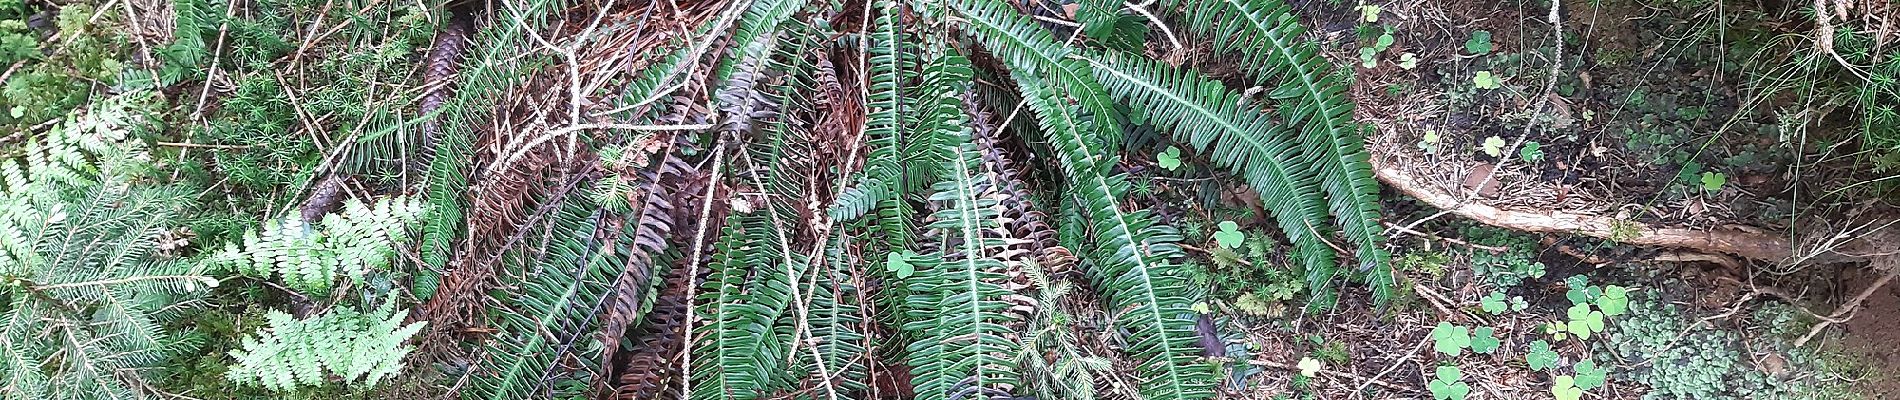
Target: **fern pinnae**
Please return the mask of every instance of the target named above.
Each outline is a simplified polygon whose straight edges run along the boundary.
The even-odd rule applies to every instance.
[[[1093,129],[1088,131],[1089,144],[1102,148],[1119,148],[1124,134],[1121,127],[1124,122],[1113,103],[1100,84],[1087,70],[1086,63],[1070,58],[1071,48],[1056,41],[1051,33],[1000,0],[951,0],[943,2],[950,8],[955,8],[973,30],[975,38],[988,49],[1007,62],[1012,75],[1026,74],[1038,76],[1042,81],[1060,84],[1052,88],[1075,100],[1093,122]]]
[[[1272,98],[1293,101],[1293,106],[1281,107],[1289,125],[1305,127],[1301,148],[1309,155],[1314,174],[1329,198],[1329,209],[1346,237],[1356,245],[1360,271],[1364,271],[1375,298],[1381,301],[1390,300],[1396,279],[1390,264],[1390,255],[1381,245],[1383,230],[1379,221],[1378,184],[1371,170],[1368,152],[1364,149],[1363,128],[1353,118],[1353,103],[1346,96],[1341,75],[1329,71],[1330,63],[1318,54],[1320,50],[1313,42],[1299,39],[1306,31],[1281,0],[1175,0],[1185,4],[1164,3],[1159,9],[1202,11],[1189,14],[1189,30],[1214,37],[1216,52],[1238,54],[1241,65],[1255,72],[1255,81],[1276,88],[1268,93]]]
[[[1002,298],[1010,292],[997,283],[1006,279],[1002,272],[1004,265],[996,256],[1005,244],[995,233],[996,203],[983,174],[974,145],[969,143],[968,131],[958,129],[956,149],[943,169],[944,180],[932,187],[937,190],[929,200],[945,203],[945,208],[935,213],[930,228],[944,232],[945,239],[956,247],[926,257],[925,269],[914,276],[912,303],[934,305],[910,309],[913,319],[903,327],[917,333],[917,340],[907,347],[913,369],[913,385],[922,399],[946,399],[954,396],[964,380],[973,388],[999,390],[1017,387],[1018,375],[1010,359],[1020,345],[1006,336],[1016,318],[1008,312],[1010,304]]]
[[[1252,186],[1280,224],[1281,229],[1298,249],[1309,275],[1309,288],[1326,288],[1335,267],[1334,253],[1321,238],[1319,228],[1326,224],[1322,193],[1310,177],[1312,173],[1301,165],[1297,147],[1291,143],[1290,133],[1272,124],[1264,114],[1240,104],[1238,95],[1221,87],[1219,83],[1196,75],[1190,71],[1175,69],[1137,57],[1111,55],[1100,58],[1088,58],[1101,78],[1115,94],[1137,108],[1149,110],[1149,121],[1159,127],[1172,131],[1177,139],[1187,142],[1198,151],[1208,153],[1215,162],[1229,168]]]
[[[1111,303],[1109,309],[1133,308],[1120,314],[1121,323],[1131,329],[1129,350],[1140,363],[1138,367],[1143,374],[1154,374],[1142,382],[1142,393],[1149,398],[1195,399],[1211,396],[1212,373],[1194,360],[1197,356],[1190,309],[1191,299],[1165,293],[1179,293],[1186,283],[1164,260],[1179,253],[1172,230],[1164,226],[1151,226],[1144,211],[1124,212],[1118,203],[1127,190],[1127,183],[1119,176],[1105,176],[1112,160],[1090,145],[1079,117],[1043,82],[1033,76],[1018,76],[1016,80],[1029,107],[1052,140],[1074,193],[1094,224],[1094,246],[1089,255],[1097,265],[1087,271]]]

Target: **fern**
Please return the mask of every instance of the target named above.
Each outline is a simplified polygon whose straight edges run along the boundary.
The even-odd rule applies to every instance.
[[[1209,155],[1215,162],[1232,170],[1255,189],[1304,260],[1310,288],[1326,288],[1334,269],[1333,251],[1321,240],[1318,229],[1326,224],[1322,195],[1306,166],[1300,162],[1299,150],[1291,141],[1291,134],[1276,126],[1262,113],[1243,105],[1238,94],[1227,90],[1218,83],[1190,72],[1165,67],[1155,62],[1127,57],[1110,56],[1090,61],[1101,78],[1118,97],[1126,100],[1137,109],[1148,110],[1149,121],[1158,127],[1173,131],[1178,139]]]
[[[998,210],[992,192],[977,191],[988,186],[974,144],[969,143],[968,131],[962,131],[960,143],[944,169],[948,179],[936,185],[931,200],[946,203],[929,228],[944,231],[945,240],[958,244],[943,255],[928,256],[918,263],[927,266],[914,276],[909,302],[920,306],[911,309],[911,320],[903,326],[918,337],[908,346],[915,390],[921,399],[949,399],[959,392],[959,383],[969,379],[968,388],[1007,390],[1016,387],[1019,378],[1011,359],[1020,346],[1008,337],[1017,318],[1008,311],[1010,304],[1001,298],[1012,293],[998,284],[1006,279],[1002,272],[1004,265],[995,255],[1005,246],[1004,240],[996,235]]]
[[[784,268],[778,253],[779,244],[765,211],[730,216],[717,249],[711,275],[702,285],[699,315],[709,316],[713,320],[695,329],[696,342],[692,346],[694,364],[691,371],[693,399],[749,399],[762,397],[780,379],[784,350],[778,347],[772,326],[789,304],[794,275],[778,272]],[[799,265],[790,268],[802,270]]]
[[[841,192],[828,213],[835,220],[853,220],[876,208],[908,216],[907,204],[892,199],[902,199],[899,180],[903,175],[902,145],[906,129],[915,125],[916,116],[908,110],[905,82],[916,76],[914,55],[904,49],[908,37],[899,25],[901,17],[899,6],[890,1],[881,1],[869,42],[868,70],[869,91],[864,135],[868,138],[869,152],[863,176],[856,185]],[[888,243],[899,244],[908,242],[910,228],[904,223],[909,218],[881,218],[881,234],[886,235]]]
[[[1300,145],[1317,180],[1328,196],[1329,210],[1347,238],[1356,244],[1360,271],[1365,271],[1376,300],[1390,300],[1396,280],[1388,253],[1380,246],[1382,229],[1379,221],[1378,184],[1372,173],[1368,154],[1364,148],[1363,127],[1353,120],[1353,104],[1343,91],[1347,86],[1342,75],[1329,71],[1330,63],[1319,55],[1319,48],[1313,42],[1299,38],[1306,32],[1281,0],[1165,0],[1156,8],[1177,11],[1188,20],[1189,30],[1211,37],[1215,52],[1236,55],[1243,70],[1253,71],[1257,83],[1270,88],[1269,97],[1292,103],[1280,108],[1288,125],[1301,128]]]
[[[547,378],[557,366],[556,361],[574,349],[575,343],[587,337],[595,314],[626,263],[624,256],[634,244],[633,224],[621,224],[619,231],[601,231],[611,226],[597,206],[581,196],[568,196],[546,227],[551,236],[538,251],[516,251],[520,253],[542,253],[540,257],[518,257],[524,265],[518,265],[522,286],[499,298],[501,306],[493,310],[501,333],[485,347],[487,355],[474,373],[469,389],[462,394],[464,398],[489,399],[547,398]],[[572,376],[583,382],[591,380],[598,366],[588,366]]]
[[[943,2],[947,7],[955,9],[968,23],[978,41],[1006,62],[1015,76],[1032,76],[1055,85],[1051,88],[1073,100],[1095,127],[1087,132],[1088,144],[1098,149],[1119,149],[1124,133],[1121,128],[1125,122],[1101,85],[1088,71],[1087,63],[1069,57],[1073,50],[1059,42],[1046,30],[1034,24],[1028,17],[1018,13],[1009,5],[997,0],[951,0]]]
[[[1137,369],[1143,375],[1141,391],[1146,398],[1209,398],[1213,377],[1206,367],[1194,361],[1196,354],[1190,307],[1193,301],[1182,295],[1186,282],[1177,266],[1169,265],[1166,258],[1178,256],[1177,237],[1171,228],[1149,222],[1147,211],[1124,211],[1118,203],[1128,190],[1124,177],[1106,175],[1110,158],[1090,145],[1085,132],[1092,127],[1040,80],[1032,76],[1017,76],[1017,83],[1028,105],[1051,140],[1067,176],[1068,184],[1092,223],[1095,244],[1086,257],[1097,264],[1087,272],[1108,300],[1107,309],[1120,310],[1117,323],[1130,329],[1128,350],[1139,362]]]
[[[422,329],[423,323],[402,324],[408,312],[396,312],[392,301],[366,314],[347,307],[340,307],[314,317],[296,319],[289,314],[273,311],[266,315],[269,327],[257,336],[243,338],[242,348],[229,352],[237,361],[226,373],[226,378],[236,383],[260,386],[281,392],[326,385],[332,375],[342,377],[342,383],[375,386],[384,378],[395,374],[402,366],[402,359],[414,349],[402,344]]]
[[[262,229],[245,233],[242,245],[231,243],[208,260],[210,266],[233,268],[244,275],[262,278],[281,277],[288,287],[308,295],[321,296],[329,294],[340,277],[360,282],[369,271],[387,269],[395,255],[397,246],[407,242],[407,231],[422,212],[423,203],[411,197],[380,200],[372,206],[353,199],[346,202],[342,212],[327,215],[319,226],[311,226],[295,215],[267,222]]]

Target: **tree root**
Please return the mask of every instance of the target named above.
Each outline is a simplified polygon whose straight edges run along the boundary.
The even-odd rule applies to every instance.
[[[1560,211],[1531,212],[1507,210],[1488,205],[1465,201],[1454,195],[1437,189],[1400,169],[1389,165],[1375,165],[1375,173],[1379,179],[1404,194],[1456,215],[1492,226],[1527,232],[1578,234],[1633,245],[1686,249],[1709,253],[1729,254],[1745,258],[1773,262],[1781,262],[1795,259],[1797,255],[1795,243],[1784,236],[1726,228],[1705,230],[1656,227],[1641,222],[1598,216],[1568,213]],[[1834,251],[1808,259],[1815,262],[1846,261],[1862,258],[1849,253]]]

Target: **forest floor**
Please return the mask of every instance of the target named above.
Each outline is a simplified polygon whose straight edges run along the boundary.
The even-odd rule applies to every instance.
[[[1840,147],[1854,135],[1840,104],[1829,103],[1799,64],[1818,62],[1811,43],[1766,33],[1785,28],[1766,11],[1708,2],[1565,1],[1559,12],[1514,1],[1364,2],[1292,1],[1316,36],[1324,38],[1339,69],[1353,71],[1359,119],[1376,127],[1369,140],[1374,160],[1459,201],[1530,213],[1555,211],[1602,216],[1651,227],[1749,227],[1775,231],[1818,229],[1805,220],[1853,212],[1856,206],[1824,194],[1877,176]],[[1399,269],[1415,280],[1399,304],[1377,309],[1364,293],[1348,291],[1330,312],[1302,315],[1288,300],[1292,279],[1254,271],[1244,250],[1208,257],[1216,302],[1233,315],[1230,347],[1253,357],[1232,370],[1226,390],[1239,398],[1430,398],[1458,380],[1437,381],[1447,365],[1462,373],[1473,398],[1551,398],[1556,380],[1582,387],[1591,375],[1590,398],[1887,398],[1900,394],[1899,287],[1874,291],[1852,320],[1809,339],[1809,327],[1882,275],[1856,265],[1785,267],[1726,256],[1630,246],[1582,236],[1512,232],[1463,220],[1388,189],[1387,217]],[[1597,288],[1628,288],[1632,314],[1608,318],[1605,341],[1565,340],[1555,325],[1578,322],[1574,307],[1595,301]],[[1483,329],[1498,341],[1441,352],[1440,342]],[[1206,211],[1205,231],[1246,206],[1230,202]],[[1220,61],[1189,58],[1190,62],[1215,72]],[[1194,240],[1194,222],[1181,222]]]

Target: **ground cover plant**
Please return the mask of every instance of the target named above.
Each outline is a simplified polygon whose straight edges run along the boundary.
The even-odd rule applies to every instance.
[[[0,274],[0,399],[478,398],[483,399],[1278,399],[1309,398],[1554,399],[1881,398],[1900,394],[1892,335],[1900,308],[1896,189],[1896,8],[1882,1],[1773,2],[1185,0],[599,0],[0,2]]]

